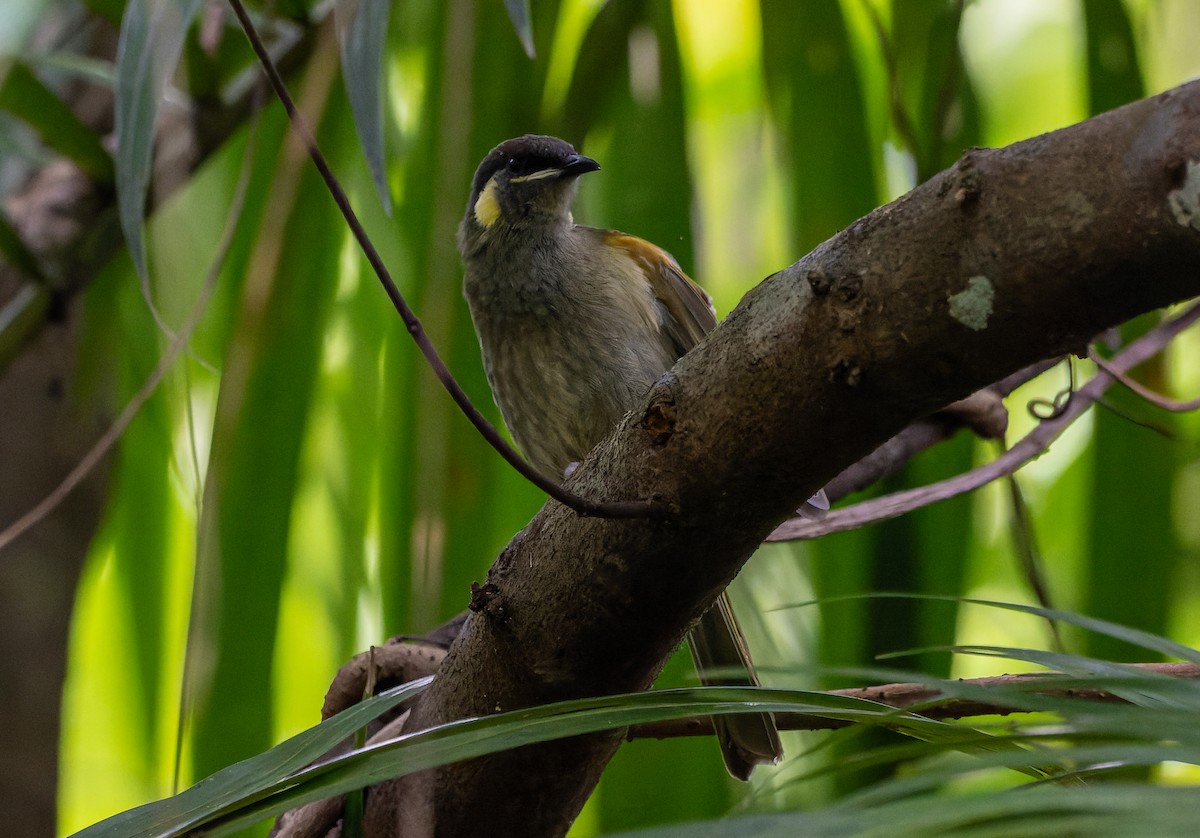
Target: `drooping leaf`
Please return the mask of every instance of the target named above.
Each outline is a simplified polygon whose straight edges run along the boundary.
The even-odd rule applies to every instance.
[[[1057,715],[1062,722],[1048,728],[1037,715],[1029,725],[1009,720],[998,726],[938,721],[855,697],[800,691],[740,687],[692,688],[574,700],[450,723],[409,734],[306,767],[316,755],[387,708],[413,695],[415,684],[366,701],[267,752],[218,773],[180,795],[113,818],[82,833],[83,838],[136,834],[175,835],[201,827],[223,835],[292,807],[435,766],[559,738],[689,716],[756,710],[812,716],[872,727],[888,726],[909,737],[903,746],[850,756],[856,762],[903,759],[915,769],[859,792],[826,809],[789,818],[873,818],[886,811],[932,825],[956,822],[945,805],[912,806],[908,801],[934,793],[967,775],[990,771],[1069,779],[1079,767],[1085,775],[1105,766],[1150,765],[1170,759],[1192,765],[1200,762],[1200,738],[1192,721],[1200,703],[1196,682],[1123,668],[1095,670],[1091,661],[1064,654],[1046,660],[1062,669],[1099,673],[1091,678],[1048,674],[1041,680],[986,685],[928,679],[929,685],[956,699],[1027,708]],[[1124,694],[1136,691],[1145,698],[1141,706],[1091,702],[1071,692],[1082,689],[1105,689]],[[811,781],[844,765],[791,776],[793,781]],[[966,798],[979,806],[990,806],[987,789]],[[996,650],[997,654],[1036,658],[1034,650]],[[1035,800],[1043,787],[1033,786],[1021,796]],[[992,819],[1001,822],[1010,816],[998,811]],[[1019,805],[1010,817],[1024,817]]]
[[[1183,463],[1179,443],[1136,423],[1144,408],[1141,401],[1118,387],[1107,400],[1116,410],[1100,410],[1095,417],[1087,561],[1089,566],[1084,585],[1082,607],[1090,614],[1154,632],[1165,631],[1176,592],[1171,582],[1184,562],[1184,552],[1175,535],[1175,514],[1171,511],[1177,476]],[[1141,97],[1146,94],[1130,19],[1124,4],[1087,1],[1083,2],[1089,111],[1094,115]],[[1089,637],[1088,650],[1098,656],[1127,659],[1136,652],[1127,644],[1107,637]],[[1163,358],[1159,357],[1141,366],[1135,376],[1154,389],[1163,389],[1167,376]],[[1156,323],[1158,316],[1151,313],[1121,327],[1122,339],[1132,340]],[[1174,429],[1179,425],[1173,416],[1154,416],[1155,423]]]
[[[117,815],[79,833],[77,838],[122,838],[129,835],[177,836],[204,826],[208,835],[227,834],[294,807],[432,767],[517,747],[631,725],[701,715],[744,712],[743,701],[771,712],[809,713],[833,719],[905,726],[933,741],[953,733],[953,726],[858,699],[795,691],[716,687],[686,689],[575,700],[439,725],[304,767],[334,744],[386,710],[413,696],[432,679],[424,679],[365,701],[263,753],[219,771],[179,795]]]
[[[777,0],[765,0],[761,5],[764,73],[774,107],[778,140],[788,159],[789,188],[792,198],[791,242],[797,257],[875,207],[877,200],[874,172],[878,164],[871,150],[859,70],[840,4],[835,0],[815,0],[799,4]]]
[[[980,143],[980,116],[974,91],[962,60],[961,21],[964,3],[941,0],[893,1],[891,43],[894,65],[892,69],[899,77],[890,80],[900,98],[893,108],[893,124],[900,120],[904,125],[892,125],[916,163],[916,181],[922,182],[952,163],[964,149]]]
[[[606,3],[598,9],[583,38],[576,56],[568,89],[552,129],[557,135],[576,145],[581,145],[602,112],[612,107],[612,99],[623,89],[628,89],[627,70],[630,33],[642,16],[640,7],[633,3]]]
[[[202,0],[130,0],[123,16],[118,44],[115,98],[115,123],[117,151],[115,164],[119,219],[135,265],[140,275],[147,275],[142,228],[153,159],[154,139],[158,106],[167,81],[172,75],[181,51],[185,35],[202,4]]]
[[[1098,114],[1145,96],[1145,88],[1131,20],[1124,4],[1108,2],[1104,0],[1083,0],[1084,23],[1087,66],[1089,113]]]
[[[128,810],[77,833],[77,838],[115,838],[132,835],[177,835],[196,825],[202,824],[229,808],[241,805],[314,761],[335,745],[385,712],[420,693],[433,678],[425,679],[399,686],[356,704],[320,724],[301,733],[273,748],[215,773],[174,797]]]
[[[188,675],[194,776],[204,776],[268,746],[273,731],[272,672],[294,504],[299,484],[302,442],[311,415],[343,235],[340,216],[307,156],[286,142],[278,147],[267,206],[245,268],[245,284],[220,384],[198,533],[193,620],[189,640]],[[348,115],[336,89],[336,63],[329,61],[310,70],[296,98],[307,103],[318,140],[350,132]]]
[[[844,836],[869,835],[910,836],[943,835],[1020,838],[1042,838],[1049,835],[1127,836],[1189,835],[1194,829],[1194,813],[1200,804],[1200,791],[1193,787],[1161,788],[1144,786],[1103,784],[1092,787],[1050,787],[1019,793],[1006,789],[985,793],[947,795],[938,792],[907,796],[875,806],[847,805],[815,811],[742,815],[706,823],[692,823],[621,833],[620,838],[785,838],[798,835]]]
[[[504,0],[505,7],[512,22],[515,31],[526,54],[532,61],[536,56],[532,27],[530,5],[530,0]]]
[[[385,210],[390,216],[392,203],[386,175],[384,140],[384,61],[390,3],[355,0],[338,0],[333,9],[339,44],[343,76],[358,135]]]

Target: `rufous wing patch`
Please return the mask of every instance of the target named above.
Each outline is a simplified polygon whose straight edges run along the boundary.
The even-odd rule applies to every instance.
[[[656,297],[666,309],[670,319],[666,325],[681,352],[686,352],[717,324],[711,300],[705,292],[688,277],[669,253],[653,244],[637,237],[615,231],[605,231],[604,236],[607,244],[624,250],[641,268],[648,280]]]

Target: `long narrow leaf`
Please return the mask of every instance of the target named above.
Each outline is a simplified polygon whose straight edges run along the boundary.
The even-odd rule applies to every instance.
[[[504,4],[511,20],[515,31],[527,56],[532,60],[537,56],[533,37],[530,6],[530,0],[504,0]]]
[[[987,794],[945,796],[921,795],[863,808],[834,807],[823,811],[741,816],[707,824],[688,824],[627,832],[611,838],[788,838],[798,835],[843,836],[921,836],[936,835],[1017,837],[1054,835],[1129,836],[1189,835],[1195,831],[1195,813],[1200,804],[1200,791],[1195,788],[1156,788],[1132,784],[1040,789],[1035,793],[1015,794],[1010,791]]]
[[[178,61],[185,34],[199,10],[202,0],[130,0],[123,16],[117,54],[115,113],[117,143],[116,168],[119,219],[135,265],[140,275],[147,275],[142,228],[151,171],[157,110],[167,79],[171,76]]]
[[[1153,633],[1131,628],[1109,621],[1090,617],[1081,614],[1019,603],[980,599],[976,598],[890,592],[875,593],[822,598],[821,604],[869,599],[904,598],[961,603],[984,606],[1023,613],[1049,620],[1061,621],[1168,657],[1194,663],[1200,663],[1200,650],[1170,640]],[[787,607],[798,607],[815,604],[815,602],[790,603]],[[889,654],[881,657],[890,657],[911,652]]]
[[[386,177],[384,146],[384,60],[387,37],[389,3],[354,0],[337,0],[334,12],[343,76],[357,133],[386,213],[391,214],[392,204]]]
[[[774,712],[801,712],[868,723],[899,723],[894,710],[868,702],[797,691],[762,690],[751,688],[696,688],[572,701],[478,719],[454,722],[392,740],[323,762],[275,784],[246,808],[221,819],[190,823],[190,827],[203,826],[215,835],[227,834],[289,809],[389,779],[449,763],[522,746],[636,724],[673,719],[696,714],[738,713],[753,709]],[[951,726],[902,713],[904,724],[932,736],[939,729]]]
[[[430,677],[394,688],[357,704],[269,750],[217,772],[176,796],[124,812],[77,833],[77,838],[115,838],[136,835],[174,834],[212,818],[226,809],[256,794],[289,776],[380,715],[417,695],[432,681]]]

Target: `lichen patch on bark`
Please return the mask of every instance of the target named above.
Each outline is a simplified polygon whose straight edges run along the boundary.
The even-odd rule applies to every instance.
[[[949,297],[949,312],[954,319],[971,329],[977,331],[984,329],[992,312],[992,307],[994,296],[994,288],[992,283],[985,275],[975,275],[968,280],[966,289]]]
[[[1167,198],[1169,207],[1176,222],[1183,226],[1189,226],[1200,231],[1200,162],[1194,161],[1187,161],[1186,173],[1180,186],[1168,194]]]

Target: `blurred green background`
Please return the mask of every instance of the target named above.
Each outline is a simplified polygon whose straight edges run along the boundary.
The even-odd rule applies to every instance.
[[[369,271],[307,159],[286,143],[281,108],[268,104],[252,130],[248,121],[150,217],[146,231],[148,295],[125,253],[86,285],[78,371],[81,393],[123,406],[152,371],[171,339],[146,302],[172,330],[182,328],[204,287],[244,164],[251,165],[244,209],[190,348],[120,439],[73,612],[60,748],[59,829],[64,833],[171,792],[177,769],[184,785],[318,722],[323,691],[343,660],[392,634],[425,632],[460,611],[497,553],[544,500],[488,449],[441,391]],[[373,239],[459,381],[497,424],[464,301],[454,236],[476,162],[498,141],[527,131],[563,135],[604,166],[584,182],[576,219],[641,235],[669,249],[727,313],[748,289],[860,216],[952,163],[965,147],[1006,145],[1173,86],[1200,72],[1200,5],[1183,0],[978,0],[963,4],[941,0],[707,0],[532,0],[533,61],[525,56],[501,0],[392,3],[382,69],[386,214],[337,72],[336,39],[297,2],[279,6],[316,34],[311,56],[288,77]],[[1032,602],[1016,550],[1009,487],[995,486],[893,522],[807,544],[763,548],[733,587],[765,682],[807,688],[849,684],[830,669],[870,663],[880,653],[962,643],[1039,647],[1051,643],[1044,623],[1008,612],[906,600],[831,600],[839,595],[894,590]],[[1116,392],[1114,410],[1094,411],[1019,477],[1053,604],[1199,644],[1200,430],[1195,416],[1168,417]],[[739,810],[820,806],[893,767],[794,781],[864,741],[788,734],[789,760],[743,786],[728,780],[711,741],[634,742],[619,752],[572,834],[582,836]],[[193,27],[172,96],[217,96],[248,66],[241,34],[226,21],[215,53],[199,49]],[[940,479],[997,455],[998,447],[961,436],[921,457],[875,492]],[[1144,378],[1173,393],[1200,391],[1200,336],[1186,335]],[[902,659],[901,665],[937,676],[997,674],[996,662],[933,651]],[[13,39],[0,47],[43,72],[70,72],[52,61],[79,50],[71,43]],[[1010,442],[1033,427],[1024,405],[1067,386],[1058,368],[1011,397]],[[36,24],[74,4],[9,4],[0,19]],[[1133,660],[1137,651],[1067,633],[1069,651]],[[663,684],[691,683],[690,665],[679,657],[666,668]],[[1198,781],[1195,768],[1162,768],[1170,782]],[[117,21],[122,2],[84,4]],[[177,735],[187,671],[183,738]]]

